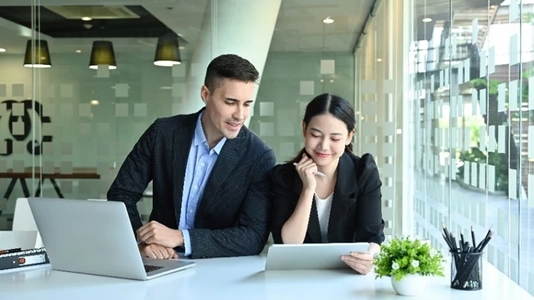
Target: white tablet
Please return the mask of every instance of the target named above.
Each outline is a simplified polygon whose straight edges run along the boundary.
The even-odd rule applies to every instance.
[[[369,243],[360,242],[362,243],[327,243],[293,244],[274,244],[269,248],[266,261],[265,270],[295,270],[318,269],[339,269],[350,268],[346,263],[341,260],[341,255],[348,255],[352,252],[367,252]]]

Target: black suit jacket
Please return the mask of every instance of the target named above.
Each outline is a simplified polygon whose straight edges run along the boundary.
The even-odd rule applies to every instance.
[[[381,209],[381,183],[376,164],[370,154],[365,154],[361,158],[345,152],[340,158],[337,170],[337,181],[334,191],[328,227],[328,241],[332,243],[351,242],[374,242],[380,244],[384,241],[383,224]],[[283,243],[281,235],[281,228],[294,211],[302,190],[302,182],[293,164],[288,163],[275,166],[270,175],[272,194],[272,235],[275,243]],[[320,228],[315,201],[313,201],[309,219],[308,227],[304,243],[322,243]]]
[[[266,242],[269,232],[270,205],[268,179],[268,173],[275,164],[275,153],[257,136],[244,126],[235,139],[227,139],[208,179],[202,198],[199,202],[195,218],[195,229],[190,230],[192,258],[254,255],[261,252]],[[157,119],[141,137],[125,160],[107,194],[108,200],[125,202],[134,231],[143,226],[136,206],[149,182],[153,180],[153,208],[149,219],[157,221],[170,228],[176,229],[180,218],[182,197],[187,161],[194,133],[195,125],[201,111],[194,114]]]

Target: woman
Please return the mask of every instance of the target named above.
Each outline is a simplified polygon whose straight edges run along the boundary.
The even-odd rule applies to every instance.
[[[270,181],[273,192],[273,225],[272,232],[275,243],[295,244],[312,243],[370,242],[368,253],[350,253],[340,258],[359,273],[366,274],[373,269],[373,256],[380,251],[380,245],[384,240],[383,229],[384,225],[381,212],[381,183],[376,165],[371,154],[365,154],[361,158],[353,155],[351,141],[355,131],[355,118],[354,111],[347,100],[331,94],[323,94],[314,98],[307,106],[302,124],[305,146],[295,158],[287,163],[275,166],[270,175]]]

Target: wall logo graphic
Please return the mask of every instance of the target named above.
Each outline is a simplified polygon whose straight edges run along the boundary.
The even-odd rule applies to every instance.
[[[35,126],[41,126],[46,123],[51,123],[51,120],[49,116],[43,116],[43,106],[38,101],[26,100],[21,101],[11,100],[7,100],[0,102],[0,106],[5,106],[6,113],[4,115],[0,115],[0,142],[5,143],[6,147],[5,153],[0,153],[0,156],[8,156],[13,154],[13,145],[14,141],[23,142],[29,140],[26,145],[26,149],[30,154],[37,155],[41,155],[43,150],[42,143],[48,142],[52,142],[52,136],[48,135],[36,136],[36,140],[32,139],[31,129]],[[13,115],[13,106],[17,103],[22,103],[24,107],[24,111],[22,115]],[[14,132],[14,128],[19,121],[23,122],[24,130],[21,132]],[[8,130],[5,130],[6,122]]]

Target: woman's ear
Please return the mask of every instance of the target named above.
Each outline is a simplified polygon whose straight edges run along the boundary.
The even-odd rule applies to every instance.
[[[355,129],[351,131],[351,133],[350,131],[347,139],[347,143],[346,143],[347,145],[350,144],[353,138],[356,131]]]
[[[302,123],[302,129],[303,137],[307,136],[306,135],[306,124],[303,120]]]

